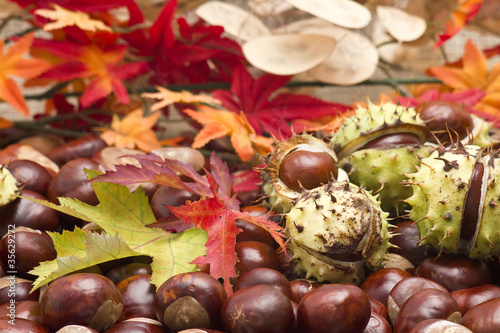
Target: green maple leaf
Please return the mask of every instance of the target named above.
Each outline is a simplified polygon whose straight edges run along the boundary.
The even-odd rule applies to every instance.
[[[117,248],[121,251],[119,256],[146,255],[153,257],[151,282],[157,286],[161,285],[165,280],[174,275],[197,270],[197,266],[190,263],[196,258],[206,254],[205,244],[207,240],[207,233],[201,229],[191,229],[181,233],[171,233],[161,229],[146,227],[151,223],[156,221],[146,196],[140,188],[132,194],[126,187],[118,184],[99,182],[93,182],[92,186],[100,202],[99,206],[91,206],[75,199],[65,198],[59,198],[60,206],[44,200],[29,199],[43,205],[84,220],[93,222],[103,229],[107,236],[100,243],[94,242],[99,238],[94,236],[92,248],[88,248],[79,231],[72,233],[67,232],[54,238],[58,257],[55,261],[43,263],[32,271],[32,274],[39,276],[34,287],[39,287],[53,280],[60,272],[68,270],[62,266],[71,267],[72,271],[77,270],[114,259],[112,254],[117,255],[108,246]],[[88,171],[89,178],[98,174],[94,171]],[[98,248],[104,246],[100,250],[101,256],[98,255]]]

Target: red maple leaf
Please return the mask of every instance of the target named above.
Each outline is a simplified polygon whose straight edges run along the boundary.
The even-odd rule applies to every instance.
[[[126,45],[110,44],[102,43],[103,40],[111,41],[115,39],[113,35],[105,32],[101,35],[108,35],[108,38],[100,39],[101,44],[94,43],[88,44],[82,44],[71,41],[60,41],[40,39],[35,40],[34,46],[45,50],[61,58],[62,62],[54,66],[40,77],[46,79],[50,79],[60,81],[68,81],[76,79],[90,79],[90,81],[86,86],[82,96],[80,100],[82,107],[87,107],[98,101],[107,97],[110,93],[114,92],[119,101],[125,104],[129,104],[129,97],[122,80],[128,80],[146,71],[147,64],[144,62],[138,62],[122,63],[127,47]]]
[[[455,35],[473,18],[477,15],[483,3],[483,0],[457,0],[457,4],[453,10],[449,19],[445,24],[444,28],[445,28],[444,32],[438,36],[438,40],[435,44],[435,47],[438,47]]]
[[[150,84],[156,85],[198,83],[210,81],[230,81],[232,68],[238,63],[245,61],[238,43],[222,36],[224,29],[219,26],[208,26],[200,20],[191,25],[183,18],[177,19],[177,25],[179,32],[179,36],[175,35],[173,29],[175,12],[177,7],[177,0],[171,0],[165,5],[157,19],[149,29],[143,29],[121,36],[129,43],[131,53],[145,57],[153,57],[149,64],[153,74]],[[140,13],[134,13],[129,24],[136,24],[141,23],[142,17]]]
[[[195,202],[187,202],[185,206],[177,207],[168,207],[174,215],[184,220],[185,223],[192,223],[197,227],[204,229],[208,234],[208,240],[205,245],[207,250],[206,256],[196,258],[192,263],[200,265],[210,264],[210,275],[217,279],[221,277],[224,281],[224,287],[229,296],[232,292],[232,287],[229,279],[236,276],[235,265],[238,260],[235,250],[236,240],[236,235],[243,230],[235,226],[235,220],[239,218],[251,222],[268,230],[281,247],[284,248],[282,229],[279,225],[268,220],[266,216],[253,216],[249,213],[236,210],[227,207],[226,202],[219,197],[218,192],[218,184],[210,173],[206,175],[209,182],[213,195],[211,198],[203,198]]]
[[[291,76],[279,76],[271,74],[265,74],[256,79],[252,78],[243,65],[238,65],[233,71],[233,78],[230,91],[222,90],[215,90],[212,95],[220,101],[226,109],[238,113],[243,112],[257,134],[261,135],[265,132],[279,138],[288,138],[293,133],[289,124],[294,119],[312,119],[345,112],[349,107],[345,105],[321,100],[308,95],[287,93],[282,93],[275,95],[277,89],[281,88],[290,81]]]

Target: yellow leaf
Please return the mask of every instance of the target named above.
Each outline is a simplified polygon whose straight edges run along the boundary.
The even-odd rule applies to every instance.
[[[38,9],[33,12],[36,14],[54,21],[56,22],[48,23],[43,27],[44,30],[49,31],[63,28],[69,26],[76,26],[83,30],[92,31],[102,30],[112,32],[111,28],[105,25],[102,21],[91,19],[88,14],[80,11],[74,11],[68,10],[56,4],[52,4],[54,9]]]
[[[240,159],[245,162],[251,159],[254,155],[255,150],[259,153],[266,154],[272,150],[273,139],[256,135],[255,131],[248,122],[244,114],[239,115],[233,112],[225,110],[217,110],[205,105],[199,105],[200,112],[190,109],[183,110],[184,112],[197,121],[205,126],[196,136],[192,145],[193,148],[201,148],[210,141],[219,138],[229,135],[233,146]]]
[[[111,124],[111,129],[100,128],[101,132],[101,138],[109,145],[124,148],[137,148],[143,151],[148,152],[161,147],[161,145],[157,138],[155,132],[151,129],[156,123],[161,113],[155,113],[148,117],[144,117],[141,109],[136,109],[122,119],[118,116],[114,114]]]
[[[144,93],[140,95],[143,97],[157,99],[161,100],[155,104],[150,108],[154,111],[158,110],[169,105],[176,103],[194,103],[217,104],[221,104],[220,101],[212,97],[204,95],[195,95],[187,91],[175,92],[169,90],[160,86],[155,87],[159,91],[156,93]]]

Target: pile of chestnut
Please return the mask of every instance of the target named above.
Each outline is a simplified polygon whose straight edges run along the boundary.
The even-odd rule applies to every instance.
[[[4,235],[0,243],[0,332],[82,332],[115,332],[268,333],[364,332],[369,333],[500,332],[500,266],[498,260],[477,261],[458,255],[436,254],[418,245],[418,233],[415,223],[407,221],[398,223],[391,242],[398,246],[391,249],[390,259],[381,270],[369,272],[361,285],[319,283],[296,273],[289,252],[283,252],[265,230],[243,220],[237,220],[237,226],[243,230],[237,237],[236,253],[239,260],[235,266],[239,276],[232,281],[233,293],[228,295],[220,282],[207,274],[206,267],[200,267],[200,271],[172,276],[157,289],[150,282],[151,272],[150,257],[138,257],[115,260],[59,278],[31,293],[34,278],[29,272],[41,262],[56,258],[55,247],[46,231],[59,232],[76,226],[93,230],[95,225],[57,212],[28,200],[18,198],[0,209],[0,233]],[[18,180],[21,186],[21,196],[58,202],[58,197],[76,198],[94,206],[99,203],[85,176],[84,168],[108,170],[118,163],[134,162],[121,156],[139,152],[107,146],[97,135],[91,134],[70,142],[63,142],[58,137],[40,136],[27,138],[0,151],[0,161]],[[147,183],[143,184],[160,227],[177,222],[165,206],[175,206],[197,198],[191,193]],[[200,170],[205,163],[204,156],[190,147],[158,151],[165,156],[178,158]],[[247,210],[256,214],[262,214],[263,207],[251,205],[260,196],[257,192],[240,194],[240,199]],[[9,257],[15,244],[14,261]]]

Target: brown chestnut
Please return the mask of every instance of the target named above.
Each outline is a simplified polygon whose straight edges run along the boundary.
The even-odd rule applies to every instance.
[[[243,241],[241,242],[237,242],[235,246],[235,251],[239,260],[236,264],[237,272],[238,270],[240,276],[255,268],[265,267],[280,271],[280,261],[276,252],[269,244],[257,241]]]
[[[40,302],[33,300],[26,300],[19,302],[8,302],[0,305],[0,318],[7,317],[11,319],[20,318],[26,319],[43,325],[40,309]]]
[[[157,319],[165,326],[172,330],[177,331],[189,328],[212,328],[217,329],[221,327],[221,321],[220,312],[223,304],[227,297],[226,293],[221,283],[208,274],[201,272],[192,272],[175,275],[163,283],[157,291],[155,297],[155,309]]]
[[[176,207],[185,204],[186,200],[195,201],[201,197],[198,195],[193,193],[168,186],[160,186],[152,196],[150,203],[151,207],[156,218],[159,219],[168,216],[170,213],[170,209],[166,206],[171,206]]]
[[[56,332],[54,333],[99,333],[96,330],[87,326],[79,325],[67,325],[63,327]]]
[[[299,304],[297,315],[298,326],[301,331],[311,333],[336,332],[362,332],[370,320],[371,308],[369,300],[364,291],[356,286],[348,284],[326,284],[304,295]]]
[[[448,254],[446,255],[441,255],[436,258],[427,258],[416,268],[415,273],[416,276],[424,277],[432,280],[442,285],[451,291],[469,288],[484,284],[489,284],[493,282],[492,275],[486,263],[482,261],[468,258],[464,255],[456,255]]]
[[[45,325],[51,330],[55,331],[69,324],[77,324],[91,327],[98,331],[101,331],[113,325],[117,320],[122,312],[123,306],[122,296],[113,282],[104,276],[90,273],[83,273],[63,277],[54,281],[46,290],[42,296],[40,301],[42,317]]]
[[[8,272],[13,271],[18,275],[22,277],[32,278],[35,277],[28,273],[41,262],[55,259],[57,254],[52,240],[45,232],[25,227],[18,227],[8,231],[0,241],[0,260]]]
[[[461,319],[461,314],[458,306],[451,296],[449,292],[435,289],[423,289],[412,295],[402,306],[395,320],[394,327],[394,333],[407,333],[420,322],[427,319],[444,319],[459,323]]]
[[[7,276],[0,278],[0,304],[8,303],[13,301],[17,302],[21,302],[27,300],[31,300],[38,301],[40,294],[40,290],[38,289],[32,292],[31,291],[33,287],[33,283],[32,281],[17,277],[13,275],[7,275]]]
[[[387,301],[389,294],[394,286],[400,281],[405,278],[413,276],[411,274],[403,270],[396,268],[383,268],[370,274],[366,278],[360,286],[362,290],[363,290],[384,305],[387,306]]]
[[[462,319],[462,325],[466,327],[475,333],[495,333],[500,331],[500,298],[495,298],[479,304],[469,309],[464,315]]]
[[[256,268],[247,272],[239,277],[233,288],[234,292],[246,288],[256,285],[261,284],[265,284],[270,285],[278,289],[289,298],[292,299],[292,291],[288,279],[281,273],[275,270],[270,268],[263,267],[261,268]]]
[[[57,147],[46,154],[48,157],[60,166],[61,166],[72,160],[80,158],[90,158],[97,152],[108,145],[102,140],[98,134],[91,133],[76,139],[70,141],[63,145]]]
[[[116,284],[130,277],[137,275],[152,274],[151,265],[147,263],[133,262],[134,263],[129,263],[113,268],[104,275],[111,280]]]
[[[120,322],[133,317],[142,317],[156,319],[154,304],[156,289],[154,285],[150,283],[151,275],[147,274],[142,274],[140,275],[135,275],[127,278],[118,283],[117,287],[121,294],[123,299],[123,310],[118,320]]]
[[[392,328],[390,324],[385,317],[382,316],[376,313],[372,313],[369,321],[362,333],[392,333]]]
[[[291,299],[296,302],[299,303],[303,296],[309,292],[310,292],[318,288],[323,284],[319,282],[306,279],[297,279],[295,280],[290,281],[290,285],[292,293],[292,297]]]
[[[230,333],[242,332],[265,333],[275,333],[288,332],[292,331],[294,324],[294,311],[290,299],[277,289],[268,285],[261,284],[239,290],[229,297],[224,304],[221,314],[223,325],[226,331]]]
[[[442,319],[428,319],[419,323],[413,328],[411,329],[409,333],[442,333],[446,332],[461,333],[474,333],[464,326],[457,323]]]
[[[29,160],[23,160],[19,159],[11,162],[7,165],[7,168],[18,181],[23,189],[34,191],[46,196],[49,185],[53,177],[46,168],[39,164],[33,161]]]
[[[162,326],[160,322],[146,318],[138,317],[121,322],[120,322],[107,329],[104,333],[120,333],[124,332],[135,333],[167,333],[171,332],[166,328]]]
[[[391,244],[396,246],[389,248],[389,252],[398,254],[410,261],[413,265],[418,266],[421,262],[427,258],[427,247],[420,244],[420,237],[417,225],[415,222],[408,220],[397,223],[393,231],[392,230],[393,237],[391,237]]]
[[[40,324],[33,321],[21,318],[17,318],[13,321],[9,318],[0,318],[0,332],[5,333],[50,333],[49,329],[43,325]]]
[[[491,299],[500,298],[500,287],[495,285],[489,284],[485,284],[470,288],[453,291],[452,290],[451,294],[459,306],[462,314],[465,314],[468,310],[474,306],[482,303]]]
[[[296,149],[285,156],[280,165],[279,174],[280,180],[289,188],[298,192],[300,192],[302,187],[306,189],[313,189],[323,184],[327,184],[332,178],[336,179],[338,175],[338,166],[332,155],[325,152],[319,152]]]

